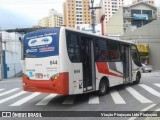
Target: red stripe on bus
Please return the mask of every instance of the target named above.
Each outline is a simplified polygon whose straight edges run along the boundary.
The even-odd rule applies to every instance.
[[[69,93],[69,76],[68,72],[62,72],[64,73],[59,73],[59,77],[58,75],[57,79],[45,80],[32,80],[27,77],[24,74],[22,78],[23,80],[23,84],[24,82],[23,88],[25,91],[36,92],[52,93],[55,93],[68,95]]]
[[[96,62],[97,68],[98,68],[98,72],[101,73],[113,76],[117,77],[121,77],[122,79],[123,76],[109,71],[109,68],[107,63],[105,62]]]

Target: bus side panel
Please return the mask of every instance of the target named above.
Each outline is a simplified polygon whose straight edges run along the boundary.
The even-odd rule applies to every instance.
[[[110,87],[118,85],[123,84],[123,66],[122,62],[96,62],[96,90],[100,89],[99,88],[99,84],[100,80],[104,77],[107,77],[109,81],[109,85]]]
[[[73,85],[72,83],[73,87],[73,94],[82,94],[83,92],[83,74],[82,63],[72,63],[72,73],[71,73],[74,79],[73,80]]]
[[[68,72],[69,74],[69,80],[68,84],[69,88],[69,92],[70,96],[72,94],[82,94],[83,92],[83,76],[82,63],[72,63],[69,58],[67,50],[66,36],[65,29],[63,28],[61,28],[61,31],[60,38],[59,38],[61,42],[60,42],[59,46],[60,50],[59,48],[60,65],[60,72]]]
[[[68,94],[70,94],[72,90],[71,89],[70,84],[71,86],[71,79],[73,79],[71,75],[70,76],[71,68],[71,63],[68,57],[68,55],[66,45],[66,38],[65,29],[63,28],[60,29],[59,44],[59,66],[60,64],[59,68],[60,72],[67,72],[68,74],[68,84],[65,86],[68,86],[68,91],[69,89]]]

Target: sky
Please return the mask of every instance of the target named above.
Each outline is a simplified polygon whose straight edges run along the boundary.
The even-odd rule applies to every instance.
[[[63,12],[63,2],[66,0],[0,0],[0,27],[1,29],[5,28],[20,27],[31,27],[32,25],[36,25],[38,21],[39,20],[44,17],[48,16],[48,13],[50,9],[54,9],[61,13]],[[125,0],[126,5],[131,3],[131,0]],[[100,0],[94,0],[96,5]],[[160,0],[155,0],[157,5],[158,3],[160,3]]]
[[[49,10],[54,8],[60,12],[62,12],[62,8],[63,2],[66,0],[0,0],[0,27],[3,28],[15,26],[17,25],[19,27],[29,27],[33,25],[34,24],[36,25],[38,20],[48,15]],[[14,25],[10,26],[10,25],[14,23]],[[16,21],[18,22],[15,22]],[[21,24],[22,23],[24,24]]]

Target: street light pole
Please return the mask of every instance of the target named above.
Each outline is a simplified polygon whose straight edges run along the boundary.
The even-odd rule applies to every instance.
[[[102,7],[93,7],[94,5],[94,0],[91,0],[91,7],[88,8],[91,9],[91,19],[92,23],[91,24],[92,28],[92,32],[95,33],[95,11],[96,9],[100,9]]]

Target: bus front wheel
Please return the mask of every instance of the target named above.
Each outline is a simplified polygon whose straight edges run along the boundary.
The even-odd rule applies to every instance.
[[[100,82],[99,86],[98,95],[101,96],[105,95],[108,91],[108,85],[106,80],[102,79]]]
[[[137,74],[136,77],[136,81],[132,82],[135,84],[139,84],[141,78],[140,74]]]

